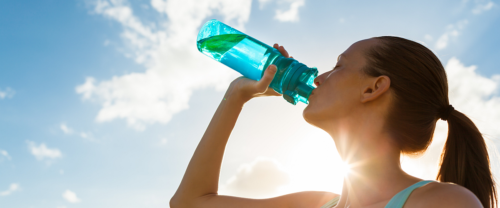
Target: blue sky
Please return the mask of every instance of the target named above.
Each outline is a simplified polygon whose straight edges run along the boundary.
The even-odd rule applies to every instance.
[[[500,121],[500,38],[500,9],[498,1],[481,0],[455,1],[359,1],[354,2],[298,0],[216,0],[212,1],[192,0],[128,0],[46,0],[42,1],[0,1],[0,207],[166,207],[177,187],[197,143],[203,134],[227,86],[239,74],[197,52],[195,41],[199,26],[209,19],[217,18],[268,44],[282,43],[296,59],[323,72],[333,67],[339,54],[356,41],[380,35],[395,35],[421,42],[435,52],[446,67],[449,76],[451,104],[471,117],[488,137],[492,154],[497,151],[495,144],[500,132],[496,127]],[[250,197],[266,197],[303,190],[324,190],[337,192],[341,189],[342,165],[329,135],[305,123],[301,115],[304,104],[292,106],[281,98],[260,98],[246,104],[228,145],[221,174],[221,193]],[[434,178],[437,168],[436,163],[446,136],[446,123],[438,122],[435,138],[428,152],[418,159],[404,158],[403,167],[410,173],[423,178]],[[498,159],[494,157],[495,176],[499,174]],[[268,178],[255,177],[263,172]]]

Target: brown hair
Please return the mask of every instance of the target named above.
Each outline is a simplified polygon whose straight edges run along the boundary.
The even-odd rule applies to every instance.
[[[389,77],[391,81],[390,89],[394,92],[395,98],[388,116],[386,126],[403,154],[418,154],[424,152],[431,143],[437,120],[443,118],[442,111],[449,107],[447,76],[444,67],[434,53],[421,44],[399,37],[384,36],[374,38],[380,41],[377,45],[366,51],[367,65],[364,70],[367,75],[375,77],[385,75]],[[497,207],[496,187],[491,172],[487,147],[482,135],[472,121],[464,114],[454,109],[450,109],[449,115],[444,115],[448,122],[448,137],[441,156],[441,166],[436,179],[443,182],[452,182],[470,190],[478,197],[484,207]]]

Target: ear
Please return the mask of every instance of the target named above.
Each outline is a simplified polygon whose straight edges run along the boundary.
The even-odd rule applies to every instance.
[[[362,90],[361,97],[361,102],[364,103],[371,101],[372,101],[378,98],[386,92],[387,92],[390,86],[390,79],[388,76],[382,75],[382,76],[371,78],[369,80]]]

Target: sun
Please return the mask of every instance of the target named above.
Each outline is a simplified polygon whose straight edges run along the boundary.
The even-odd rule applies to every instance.
[[[339,171],[341,171],[343,176],[346,177],[351,173],[351,165],[348,163],[344,161],[342,161],[340,166],[341,170]]]
[[[326,191],[336,193],[341,193],[343,181],[344,177],[350,173],[350,165],[342,160],[339,155],[332,139],[328,134],[318,129],[309,129],[306,133],[301,135],[300,142],[295,145],[290,151],[287,163],[288,168],[288,172],[291,177],[291,183],[287,188],[286,192],[311,191]]]

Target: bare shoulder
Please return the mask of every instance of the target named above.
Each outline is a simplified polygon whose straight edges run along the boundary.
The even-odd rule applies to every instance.
[[[289,207],[292,208],[303,208],[307,207],[308,208],[312,207],[319,208],[334,198],[341,195],[335,193],[319,191],[303,191],[305,192],[300,192],[289,194],[280,197],[286,198],[290,205]]]
[[[482,207],[481,203],[474,193],[467,189],[459,185],[451,183],[433,182],[419,188],[414,191],[409,198],[405,207],[412,208],[418,208],[422,207],[431,208],[444,208],[448,207],[452,208],[472,208],[476,207],[480,208]]]

